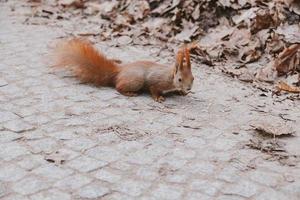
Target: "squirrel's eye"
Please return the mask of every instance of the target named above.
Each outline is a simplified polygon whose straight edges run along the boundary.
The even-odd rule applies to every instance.
[[[180,82],[183,80],[180,78],[177,80]]]

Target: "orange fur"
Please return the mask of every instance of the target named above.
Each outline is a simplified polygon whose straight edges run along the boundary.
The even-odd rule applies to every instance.
[[[74,73],[81,81],[94,84],[100,86],[114,86],[115,82],[116,75],[118,74],[119,68],[117,64],[113,61],[108,59],[94,48],[91,44],[85,41],[77,39],[72,40],[63,42],[59,44],[56,48],[54,52],[55,56],[55,66],[64,68],[71,69]]]

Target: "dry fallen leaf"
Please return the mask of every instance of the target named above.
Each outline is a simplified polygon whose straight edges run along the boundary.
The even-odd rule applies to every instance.
[[[295,70],[300,68],[300,44],[294,44],[292,45],[281,52],[278,57],[275,61],[274,65],[279,75],[284,75],[291,71],[295,71]]]
[[[292,86],[282,81],[281,81],[277,84],[276,88],[280,91],[284,91],[292,93],[300,93],[300,87],[298,87]]]

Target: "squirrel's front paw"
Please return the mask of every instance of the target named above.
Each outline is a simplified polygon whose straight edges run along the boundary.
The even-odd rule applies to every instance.
[[[178,94],[181,96],[186,96],[188,93],[184,91],[180,90],[179,92],[178,90]]]
[[[157,98],[156,96],[154,100],[157,102],[161,103],[165,101],[165,98],[162,96],[157,96]]]

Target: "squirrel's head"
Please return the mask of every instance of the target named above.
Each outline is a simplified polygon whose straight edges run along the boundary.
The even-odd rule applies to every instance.
[[[189,49],[185,47],[181,49],[177,53],[175,66],[174,73],[174,78],[173,83],[177,90],[180,90],[187,93],[188,92],[191,90],[193,83],[194,78],[192,74],[191,68],[190,57]]]

